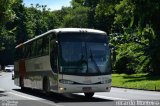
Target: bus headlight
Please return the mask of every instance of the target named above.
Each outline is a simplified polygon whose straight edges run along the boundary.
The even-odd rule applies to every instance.
[[[61,83],[66,84],[73,84],[75,82],[68,80],[62,79],[58,81]]]

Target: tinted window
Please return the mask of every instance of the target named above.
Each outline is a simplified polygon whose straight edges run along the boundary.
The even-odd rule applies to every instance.
[[[42,43],[42,55],[46,55],[49,54],[49,37],[47,36],[48,37],[44,37]]]
[[[110,59],[110,51],[108,46],[107,37],[105,34],[81,33],[65,33],[67,34],[62,34],[60,37],[60,59],[61,57],[60,63],[62,68],[61,72],[65,74],[88,75],[99,75],[110,74],[111,70]]]
[[[37,40],[37,56],[40,56],[42,53],[42,38],[41,38]]]

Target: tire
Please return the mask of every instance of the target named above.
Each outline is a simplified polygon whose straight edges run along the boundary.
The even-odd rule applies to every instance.
[[[92,93],[84,93],[86,98],[92,98],[94,94],[94,92],[90,92]]]

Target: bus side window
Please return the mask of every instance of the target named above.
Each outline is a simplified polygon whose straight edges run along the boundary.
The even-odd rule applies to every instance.
[[[30,46],[31,45],[26,45],[25,48],[26,48],[25,53],[25,58],[29,58]]]
[[[28,46],[24,45],[24,58],[26,58],[27,54],[27,47]]]
[[[37,53],[36,52],[36,42],[38,41],[34,41],[32,44],[32,57],[35,57]]]
[[[31,50],[32,52],[31,48],[31,44],[30,42],[27,46],[28,49],[27,58],[30,58],[31,56]]]
[[[56,74],[58,72],[57,67],[58,63],[57,65],[57,52],[58,54],[57,49],[58,51],[57,46],[56,39],[54,37],[56,36],[51,36],[50,45],[50,60],[52,69]]]
[[[42,43],[42,55],[46,55],[49,54],[49,40],[48,36],[46,37],[44,37]]]
[[[41,56],[42,54],[42,38],[41,38],[37,40],[37,56]]]
[[[23,44],[22,48],[22,52],[21,57],[23,60],[25,57],[24,52],[25,54],[25,48]]]

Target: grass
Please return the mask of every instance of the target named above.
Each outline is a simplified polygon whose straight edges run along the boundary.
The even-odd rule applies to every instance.
[[[117,87],[132,88],[137,89],[152,90],[156,91],[160,91],[160,76],[150,76],[146,74],[135,74],[131,75],[121,74],[112,74],[112,86]]]

